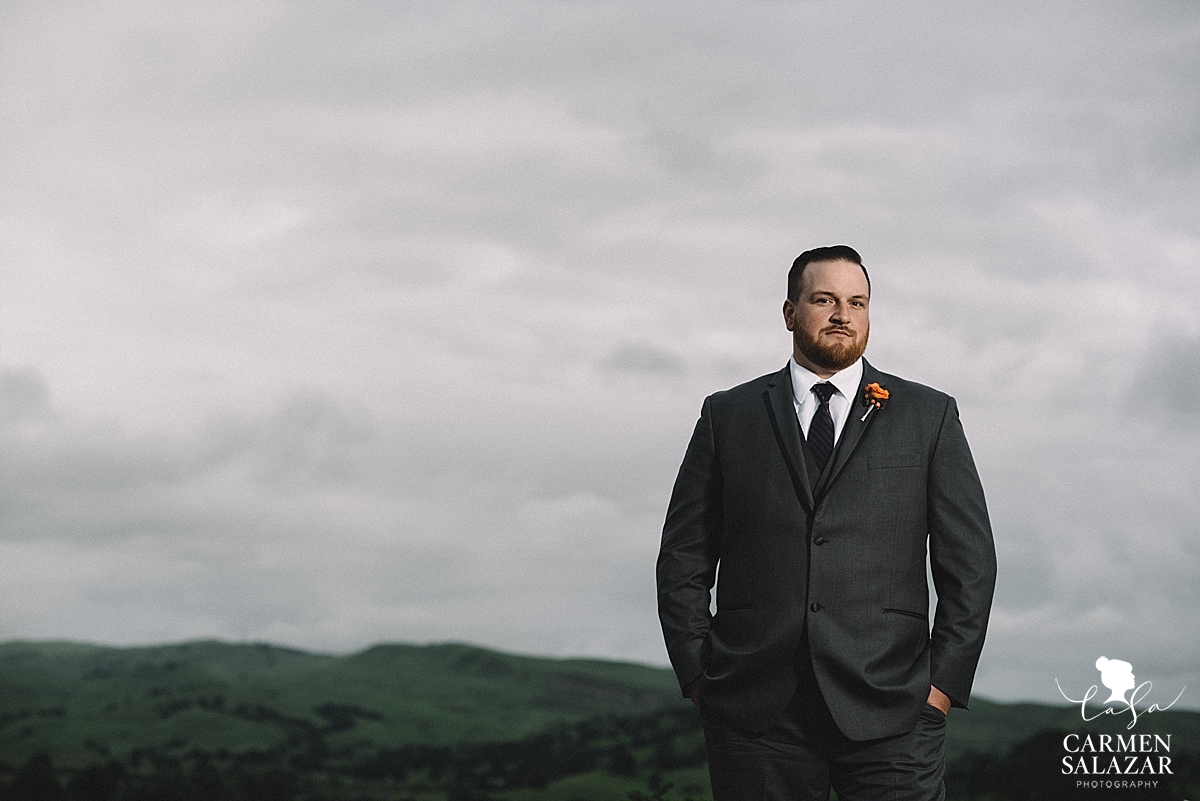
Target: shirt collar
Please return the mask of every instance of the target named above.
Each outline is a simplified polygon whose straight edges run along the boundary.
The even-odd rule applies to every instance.
[[[861,357],[848,367],[827,379],[823,379],[797,363],[793,356],[789,361],[795,403],[803,403],[812,395],[811,390],[813,385],[822,381],[827,381],[835,386],[846,399],[852,402],[862,381],[863,369],[863,363]]]

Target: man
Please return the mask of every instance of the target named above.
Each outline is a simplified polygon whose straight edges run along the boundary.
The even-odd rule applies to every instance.
[[[870,282],[858,253],[845,245],[805,251],[792,265],[782,316],[793,338],[793,357],[783,370],[706,398],[672,493],[658,563],[659,611],[669,654],[684,693],[698,706],[704,725],[715,801],[826,799],[831,785],[841,801],[943,798],[944,725],[950,706],[966,707],[983,643],[995,579],[995,553],[982,489],[952,398],[933,389],[879,372],[861,358],[868,341]],[[928,622],[927,553],[938,597],[931,633]],[[710,614],[710,591],[716,584],[716,614]]]

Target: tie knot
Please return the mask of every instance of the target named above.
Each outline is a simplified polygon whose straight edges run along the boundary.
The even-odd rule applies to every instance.
[[[822,404],[826,404],[837,389],[833,384],[825,382],[813,384],[811,389],[818,397]]]

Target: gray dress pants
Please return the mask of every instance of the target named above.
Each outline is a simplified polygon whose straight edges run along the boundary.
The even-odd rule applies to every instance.
[[[946,716],[927,703],[912,731],[897,736],[860,742],[847,739],[837,728],[810,674],[801,676],[801,687],[776,726],[759,737],[751,737],[705,716],[704,727],[714,801],[827,801],[832,786],[840,801],[943,801],[946,795],[943,783]]]

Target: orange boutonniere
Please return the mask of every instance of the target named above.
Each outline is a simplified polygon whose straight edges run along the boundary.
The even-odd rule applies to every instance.
[[[864,400],[868,404],[868,408],[860,420],[864,422],[873,410],[883,408],[890,396],[889,391],[880,386],[878,383],[873,382],[865,386],[864,391]]]

